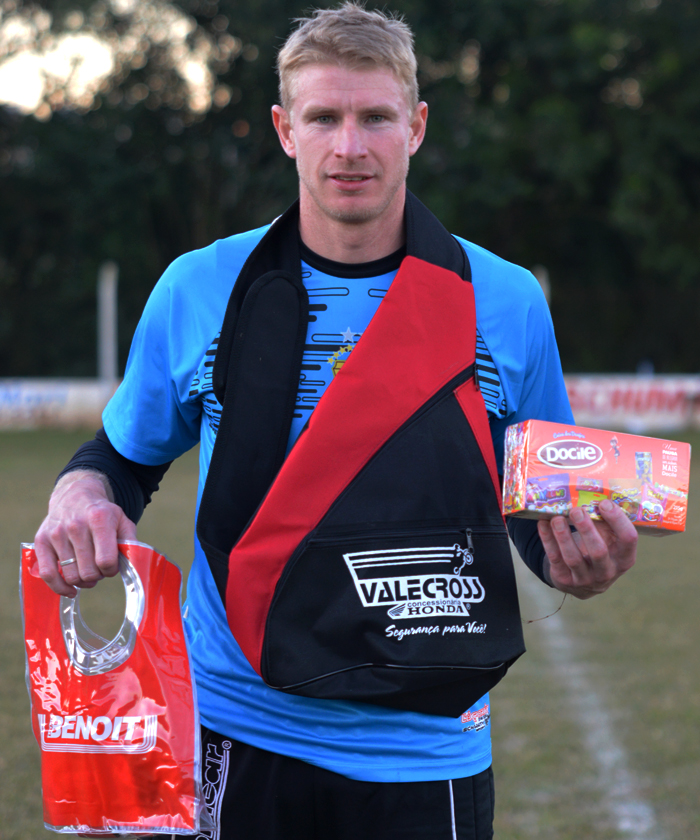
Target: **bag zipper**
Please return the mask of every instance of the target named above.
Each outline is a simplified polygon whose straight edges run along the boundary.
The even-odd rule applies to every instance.
[[[495,525],[486,525],[466,527],[447,525],[443,527],[435,526],[424,528],[380,530],[368,532],[366,528],[349,530],[325,536],[321,535],[309,534],[298,546],[319,544],[330,545],[340,544],[349,540],[365,541],[375,539],[407,538],[412,537],[450,535],[458,536],[468,544],[466,550],[473,554],[474,550],[472,536],[476,534],[502,533],[502,529]]]
[[[321,545],[326,546],[341,545],[351,540],[361,543],[375,539],[406,538],[416,536],[447,536],[452,535],[458,537],[461,542],[466,541],[467,545],[466,549],[461,549],[459,555],[462,559],[462,565],[453,571],[456,575],[464,565],[472,565],[475,558],[475,550],[472,540],[472,536],[475,532],[479,534],[500,534],[504,532],[496,526],[487,526],[465,528],[451,527],[406,530],[380,531],[372,533],[351,531],[326,537],[307,535],[299,544],[289,559],[278,581],[273,599],[273,604],[284,587],[287,577],[291,574],[297,559],[310,547]]]

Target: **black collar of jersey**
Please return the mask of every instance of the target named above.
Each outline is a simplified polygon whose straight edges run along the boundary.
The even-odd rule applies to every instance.
[[[300,250],[301,260],[311,268],[332,277],[347,279],[353,279],[372,278],[394,272],[399,268],[403,259],[407,255],[405,246],[382,258],[360,263],[342,263],[322,256],[313,251],[300,240]]]

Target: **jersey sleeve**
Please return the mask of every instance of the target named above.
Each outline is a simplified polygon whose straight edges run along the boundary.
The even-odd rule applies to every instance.
[[[502,471],[505,431],[508,426],[529,419],[536,419],[569,424],[574,422],[564,381],[560,359],[548,306],[538,287],[528,307],[523,332],[524,339],[521,350],[523,359],[521,381],[507,383],[506,400],[508,405],[513,407],[506,416],[493,422],[491,426],[499,471]]]
[[[506,406],[506,416],[491,421],[491,430],[498,467],[502,471],[505,430],[509,425],[529,419],[536,419],[572,424],[573,420],[565,385],[551,317],[547,303],[537,281],[529,271],[509,263],[478,247],[462,240],[472,265],[477,315],[480,330],[498,370],[503,389]]]
[[[182,256],[170,266],[156,285],[147,303],[133,338],[124,378],[103,414],[104,428],[112,444],[124,457],[145,465],[157,465],[173,460],[191,448],[199,441],[201,403],[189,398],[192,380],[201,356],[202,343],[211,341],[211,335],[200,336],[194,302],[203,277],[207,276],[208,256],[205,249]]]

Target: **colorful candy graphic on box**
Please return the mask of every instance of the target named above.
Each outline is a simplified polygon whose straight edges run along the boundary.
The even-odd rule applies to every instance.
[[[636,478],[643,482],[650,483],[652,482],[652,456],[650,452],[635,452],[636,474]]]
[[[551,517],[558,514],[568,514],[573,507],[583,507],[594,518],[601,518],[597,506],[606,498],[618,505],[641,532],[661,534],[685,530],[689,480],[690,444],[534,420],[511,426],[506,430],[504,472],[504,514],[529,518]]]
[[[528,509],[555,514],[564,513],[571,508],[571,498],[569,484],[569,476],[566,472],[562,474],[527,478],[526,499]]]

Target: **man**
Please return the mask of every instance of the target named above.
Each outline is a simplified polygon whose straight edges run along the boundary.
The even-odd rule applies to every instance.
[[[425,276],[456,291],[455,301],[420,299],[427,323],[436,311],[445,315],[473,290],[476,306],[476,376],[454,389],[466,414],[487,407],[490,439],[471,450],[487,488],[490,462],[502,464],[505,426],[530,417],[572,423],[547,308],[534,277],[467,242],[441,235],[438,222],[405,191],[408,166],[426,134],[427,104],[419,102],[411,32],[403,22],[346,2],[338,9],[317,11],[292,34],[278,56],[281,102],[271,113],[282,147],[299,169],[299,204],[269,228],[241,234],[177,259],[155,288],[135,336],[124,382],[104,413],[104,429],[75,455],[57,484],[35,543],[42,576],[55,592],[69,596],[117,572],[117,540],[135,539],[135,523],[170,462],[201,439],[198,536],[185,613],[204,728],[204,773],[216,778],[212,809],[220,838],[453,838],[479,840],[492,836],[493,807],[488,694],[451,712],[431,713],[431,691],[418,692],[420,704],[383,697],[360,703],[341,694],[307,695],[273,689],[261,677],[242,634],[230,632],[249,607],[226,558],[241,534],[232,558],[269,510],[282,477],[297,468],[322,477],[306,483],[304,493],[287,495],[280,515],[263,533],[284,540],[292,525],[281,524],[289,507],[305,514],[319,483],[337,479],[351,456],[341,435],[334,450],[328,427],[328,402],[358,382],[360,403],[346,402],[334,416],[351,437],[353,415],[383,418],[423,374],[417,369],[442,336],[422,334],[420,318],[401,328],[383,357],[368,365],[368,349],[380,346],[388,306],[403,306],[393,278],[414,268],[416,290]],[[603,522],[593,523],[581,509],[564,518],[538,525],[518,519],[509,527],[524,559],[545,582],[583,599],[604,591],[635,562],[636,532],[619,508],[602,502]],[[278,275],[291,284],[289,303],[257,318],[247,282],[260,295]],[[435,495],[414,483],[373,497],[376,507],[431,506]],[[282,392],[279,411],[267,410],[268,382],[295,352],[299,355],[291,397]],[[469,527],[455,546],[454,576],[483,549]],[[298,295],[309,299],[301,341],[285,320]],[[287,330],[289,353],[246,348],[268,329],[270,347]],[[438,459],[444,428],[420,441],[424,459]],[[324,427],[327,447],[320,466],[303,457]],[[413,360],[399,389],[380,377],[385,364],[402,377],[402,358]],[[249,445],[260,425],[277,429],[274,445]],[[381,388],[372,395],[356,372],[379,370]],[[414,454],[395,460],[392,470],[412,469]],[[455,401],[445,408],[452,422],[465,422]],[[440,267],[445,249],[456,259],[452,274]],[[353,482],[341,480],[331,511]],[[398,621],[386,631],[401,636],[410,623]],[[478,419],[463,428],[465,436],[478,437]],[[430,228],[430,237],[415,224],[416,213]],[[259,482],[258,494],[249,495],[248,484]],[[278,421],[289,405],[289,425]],[[270,274],[250,273],[258,264]],[[417,240],[424,258],[416,263]],[[387,446],[372,451],[386,458]],[[375,592],[367,581],[365,598]]]

